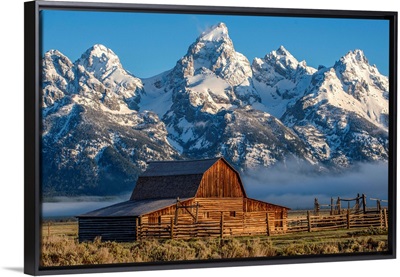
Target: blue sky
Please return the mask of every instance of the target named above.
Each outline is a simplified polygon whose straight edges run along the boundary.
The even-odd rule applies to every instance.
[[[172,68],[178,59],[185,55],[188,48],[206,28],[219,22],[223,22],[228,26],[230,36],[237,51],[245,55],[251,62],[256,57],[263,57],[268,53],[282,45],[288,50],[299,60],[306,60],[307,64],[314,67],[321,65],[331,66],[350,50],[362,49],[367,57],[371,64],[376,64],[380,72],[384,75],[388,75],[389,52],[389,22],[385,20],[376,20],[309,18],[268,17],[260,16],[256,17],[244,16],[164,14],[108,12],[66,11],[47,10],[41,12],[42,32],[42,53],[52,49],[59,50],[74,62],[89,48],[95,44],[102,44],[113,50],[119,57],[124,68],[140,78],[150,77]]]

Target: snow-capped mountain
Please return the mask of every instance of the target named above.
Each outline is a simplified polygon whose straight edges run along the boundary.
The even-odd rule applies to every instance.
[[[97,44],[87,50],[75,64],[78,73],[80,77],[77,81],[78,83],[78,87],[84,90],[83,93],[88,92],[87,96],[89,97],[93,96],[93,87],[86,88],[86,84],[95,84],[99,82],[99,87],[96,91],[96,96],[106,104],[111,110],[118,110],[120,105],[118,104],[125,102],[131,108],[136,109],[142,92],[143,85],[140,79],[135,77],[124,69],[123,68],[117,55],[111,50],[102,45]]]
[[[287,50],[282,45],[275,51],[273,51],[265,56],[264,59],[255,58],[253,62],[252,67],[254,74],[254,85],[258,92],[261,98],[261,102],[267,111],[277,117],[280,118],[286,110],[287,107],[294,104],[299,98],[303,96],[306,89],[310,83],[312,75],[317,71],[314,68],[307,66],[305,61],[300,62]]]
[[[158,108],[158,114],[167,125],[169,142],[182,153],[191,158],[199,158],[220,155],[221,151],[228,140],[223,131],[227,128],[226,115],[232,113],[232,111],[260,101],[258,93],[252,85],[252,72],[250,64],[245,56],[235,51],[232,40],[230,39],[226,25],[220,23],[203,32],[188,49],[186,54],[178,61],[173,69],[148,80],[144,80],[145,94],[141,107],[145,109],[153,109],[148,98],[164,101],[165,106],[170,108]],[[246,165],[245,161],[241,158],[240,166]]]
[[[74,63],[57,50],[48,51],[43,58],[43,180],[44,196],[85,194],[108,195],[131,190],[138,176],[145,168],[148,160],[209,158],[222,155],[242,171],[261,166],[267,168],[276,164],[294,160],[300,165],[306,165],[322,173],[326,168],[342,170],[359,162],[386,161],[388,157],[388,79],[379,73],[378,69],[370,64],[361,50],[350,51],[331,67],[311,68],[303,61],[299,62],[289,51],[282,46],[261,58],[255,58],[252,63],[242,54],[236,51],[225,24],[220,23],[209,28],[198,37],[172,69],[150,78],[140,79],[124,69],[117,55],[110,49],[102,45],[93,45]]]
[[[66,95],[79,94],[96,101],[99,100],[112,110],[119,110],[121,103],[126,103],[130,108],[137,109],[137,103],[140,101],[143,85],[140,79],[135,77],[123,69],[119,59],[112,50],[98,44],[89,49],[74,63],[57,50],[51,50],[46,53],[43,60],[43,72],[42,76],[43,84],[43,106],[46,107],[61,99]]]
[[[388,160],[388,80],[378,72],[375,66],[371,66],[361,50],[355,50],[342,57],[333,67],[321,69],[313,74],[311,82],[304,94],[295,104],[287,109],[281,119],[286,126],[290,127],[306,142],[316,155],[319,160],[325,164],[346,167],[356,162],[382,160]]]
[[[370,65],[362,50],[355,50],[349,52],[337,62],[334,66],[337,75],[342,85],[344,91],[354,97],[357,101],[356,103],[359,109],[359,114],[373,123],[387,129],[388,125],[388,93],[389,89],[388,78],[380,74],[376,66],[374,65]],[[348,109],[350,110],[354,110],[354,105]]]
[[[228,34],[228,30],[224,23],[219,23],[201,34],[192,45],[190,45],[186,54],[178,61],[173,69],[149,80],[144,80],[146,92],[154,96],[153,90],[161,90],[161,94],[167,92],[171,92],[172,99],[179,98],[184,98],[193,107],[200,109],[200,111],[210,114],[215,114],[223,110],[227,110],[231,108],[244,106],[259,101],[259,95],[252,85],[252,72],[250,64],[245,56],[235,51],[233,43]],[[145,104],[142,108],[147,108]]]
[[[46,53],[43,60],[43,125],[42,138],[43,192],[44,196],[85,194],[106,195],[131,191],[139,173],[145,169],[147,160],[179,159],[180,155],[168,144],[166,127],[156,114],[149,111],[137,111],[142,91],[142,81],[124,70],[117,56],[109,49],[101,45],[96,45],[89,49],[74,63],[59,52],[52,50]]]

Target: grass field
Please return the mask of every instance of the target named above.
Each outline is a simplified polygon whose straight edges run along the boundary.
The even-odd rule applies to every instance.
[[[387,230],[375,228],[312,232],[271,236],[224,238],[177,240],[145,240],[128,243],[103,242],[99,239],[92,242],[78,243],[78,222],[49,222],[42,225],[42,266],[54,266],[98,264],[185,260],[219,259],[226,258],[266,257],[321,254],[387,251],[388,244],[387,239]]]

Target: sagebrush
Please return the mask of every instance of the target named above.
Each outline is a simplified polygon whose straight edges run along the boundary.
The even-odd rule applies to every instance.
[[[42,266],[60,266],[123,263],[147,262],[166,261],[195,260],[234,258],[263,257],[345,253],[387,251],[388,247],[387,239],[381,235],[369,235],[373,233],[382,233],[382,231],[376,232],[369,232],[347,233],[346,238],[336,239],[314,239],[307,236],[300,239],[265,237],[229,238],[225,239],[218,238],[181,240],[154,240],[148,239],[141,241],[128,243],[104,242],[99,238],[91,242],[78,243],[77,239],[66,236],[51,235],[43,238],[42,245]]]

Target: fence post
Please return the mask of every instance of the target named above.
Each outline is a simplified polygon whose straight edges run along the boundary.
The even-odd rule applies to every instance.
[[[331,208],[330,215],[333,215],[334,203],[333,197],[331,197],[331,206],[330,204]]]
[[[308,209],[307,214],[308,228],[308,232],[311,232],[311,219],[310,212]]]
[[[267,211],[266,216],[266,230],[267,236],[270,236],[270,225],[269,214]]]
[[[314,201],[314,215],[319,216],[320,209],[320,205],[317,198],[315,198]]]
[[[177,225],[178,223],[178,216],[179,202],[179,198],[178,196],[176,200],[175,211],[175,215],[174,224]]]
[[[171,216],[170,222],[170,226],[171,224],[170,229],[171,227],[170,232],[170,236],[172,240],[174,237],[174,220]]]
[[[363,202],[363,212],[365,215],[366,211],[366,195],[364,194],[362,194]]]
[[[350,209],[347,209],[346,219],[347,221],[347,229],[350,229]]]
[[[387,213],[387,209],[385,209],[383,210],[384,214],[384,218],[385,228],[388,228],[388,220]]]
[[[341,201],[339,196],[337,200],[337,207],[339,216],[341,213]]]
[[[224,227],[224,221],[223,212],[221,212],[220,225],[220,237],[223,238],[223,234],[224,230],[223,231]]]
[[[360,203],[359,205],[360,194],[358,193],[357,195],[355,207],[356,211],[356,214],[359,214],[360,210]]]

